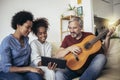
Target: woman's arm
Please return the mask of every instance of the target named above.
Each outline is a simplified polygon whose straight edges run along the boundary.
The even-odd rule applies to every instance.
[[[9,70],[11,70],[8,72],[17,72],[21,73],[26,72],[33,72],[41,74],[45,74],[44,73],[40,68],[34,68],[29,66],[27,67],[19,67],[11,66]]]

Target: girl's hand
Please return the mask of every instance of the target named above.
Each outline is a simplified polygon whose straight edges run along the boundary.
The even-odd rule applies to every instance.
[[[48,68],[52,70],[55,70],[57,66],[57,64],[55,63],[49,62],[48,64]]]

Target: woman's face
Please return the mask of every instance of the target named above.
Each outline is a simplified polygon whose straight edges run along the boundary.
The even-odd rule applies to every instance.
[[[33,21],[28,21],[30,20],[26,21],[23,25],[18,25],[17,29],[18,29],[21,36],[29,36],[27,35],[31,32],[32,22]]]
[[[47,35],[47,29],[44,27],[39,27],[38,30],[37,34],[38,40],[42,43],[44,43],[46,41]]]

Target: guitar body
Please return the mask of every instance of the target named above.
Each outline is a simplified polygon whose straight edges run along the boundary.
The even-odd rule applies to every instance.
[[[78,59],[78,61],[76,60],[74,55],[72,54],[74,53],[68,53],[64,58],[66,61],[67,59],[67,64],[66,64],[69,69],[74,70],[79,70],[86,62],[89,56],[96,53],[98,51],[99,51],[102,45],[100,40],[96,41],[91,47],[87,48],[85,48],[85,45],[94,39],[96,36],[92,35],[87,36],[85,39],[81,40],[83,41],[77,44],[75,44],[75,45],[80,47],[82,51],[78,56],[79,61]]]

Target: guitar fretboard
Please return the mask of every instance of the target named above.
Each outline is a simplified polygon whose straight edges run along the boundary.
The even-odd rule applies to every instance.
[[[90,41],[91,45],[92,45],[102,38],[105,34],[106,35],[109,31],[110,30],[106,29],[102,32],[100,33],[99,34],[97,37]]]

